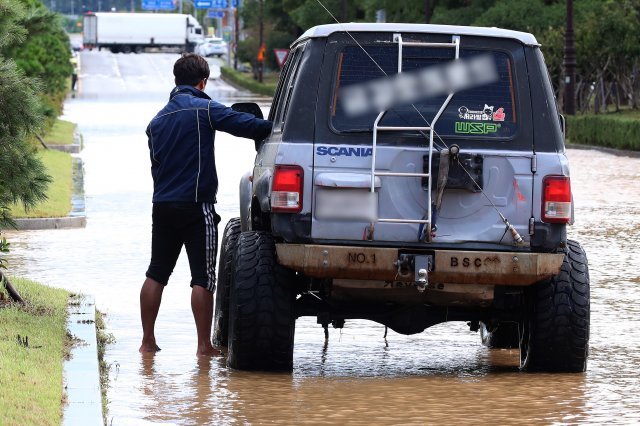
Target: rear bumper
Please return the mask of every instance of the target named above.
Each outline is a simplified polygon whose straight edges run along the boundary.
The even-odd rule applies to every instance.
[[[414,274],[401,275],[397,267],[400,253],[433,256],[433,265],[429,274],[429,282],[441,283],[527,286],[548,278],[559,273],[564,258],[564,254],[544,253],[482,251],[431,250],[417,251],[394,248],[292,244],[276,244],[278,263],[313,278],[334,278],[413,282]]]

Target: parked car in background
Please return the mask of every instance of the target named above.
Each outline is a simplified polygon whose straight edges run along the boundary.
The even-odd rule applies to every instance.
[[[194,52],[204,57],[213,56],[221,57],[227,53],[228,48],[227,44],[223,39],[219,38],[206,38],[197,45]]]
[[[77,52],[82,51],[84,47],[81,39],[77,38],[71,38],[70,41],[70,47],[73,52]]]

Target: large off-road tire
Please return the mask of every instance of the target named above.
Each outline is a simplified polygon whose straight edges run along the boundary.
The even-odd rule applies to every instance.
[[[230,296],[229,348],[228,361],[230,367],[243,370],[268,370],[291,371],[293,366],[293,356],[295,321],[294,304],[295,300],[294,281],[294,272],[279,265],[276,260],[275,244],[272,236],[264,232],[247,231],[240,235],[237,248],[235,277]]]
[[[214,322],[214,329],[212,338],[214,345],[226,347],[228,343],[229,303],[229,294],[230,286],[233,281],[235,272],[235,255],[239,236],[241,232],[240,223],[240,218],[234,218],[229,221],[225,227],[221,244],[221,249],[218,268],[218,274],[215,297]]]
[[[589,345],[590,297],[588,264],[586,255],[579,243],[569,240],[566,248],[562,250],[565,256],[560,273],[551,279],[537,284],[526,292],[525,299],[527,310],[523,323],[523,331],[521,339],[521,367],[532,371],[582,372],[586,371]]]
[[[480,332],[482,344],[488,348],[501,349],[510,349],[519,347],[518,323],[506,322],[500,323],[496,328],[490,331],[487,325],[481,322],[480,325]]]

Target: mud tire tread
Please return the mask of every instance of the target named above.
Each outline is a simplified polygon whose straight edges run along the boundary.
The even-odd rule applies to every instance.
[[[242,370],[291,371],[293,367],[293,355],[295,324],[295,315],[294,310],[295,294],[293,290],[294,272],[277,264],[274,239],[271,235],[263,232],[247,231],[240,234],[237,247],[235,278],[230,297],[229,347],[228,362],[230,367]]]
[[[532,288],[528,298],[530,303],[529,318],[529,334],[525,361],[523,366],[531,371],[582,372],[586,370],[589,347],[590,301],[590,283],[587,257],[579,242],[569,240],[565,249],[561,250],[565,257],[559,274],[546,281],[537,284]]]
[[[241,232],[240,218],[231,218],[227,224],[224,230],[222,239],[218,270],[218,276],[215,297],[214,322],[214,329],[212,339],[215,346],[227,347],[228,341],[229,309],[229,290],[234,278],[235,268],[235,255],[237,246],[237,242]]]

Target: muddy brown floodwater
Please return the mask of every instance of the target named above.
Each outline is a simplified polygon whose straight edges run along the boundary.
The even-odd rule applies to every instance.
[[[481,346],[479,336],[461,323],[440,324],[418,335],[404,336],[390,332],[385,343],[383,326],[363,321],[348,321],[343,331],[332,330],[327,344],[315,319],[303,318],[297,322],[293,374],[245,373],[228,369],[222,360],[198,361],[195,357],[195,329],[189,306],[189,272],[186,257],[181,257],[165,294],[157,325],[157,339],[163,351],[146,358],[137,353],[140,337],[138,294],[148,262],[150,245],[151,181],[144,127],[165,101],[172,86],[171,70],[176,54],[115,54],[83,51],[79,95],[66,103],[65,117],[77,123],[84,136],[85,191],[88,222],[85,229],[11,233],[11,272],[55,286],[94,294],[99,308],[107,313],[107,326],[118,341],[105,353],[111,368],[108,421],[110,425],[171,424],[319,424],[458,424],[607,423],[630,424],[640,422],[640,295],[638,291],[640,264],[640,159],[593,151],[569,150],[577,219],[569,235],[583,244],[589,257],[592,289],[591,352],[586,374],[527,374],[519,371],[517,350],[491,350]],[[253,165],[253,143],[218,134],[216,144],[221,185],[218,208],[224,223],[238,211],[237,183],[242,173]],[[207,93],[226,104],[252,98],[218,81],[210,81]],[[257,99],[266,110],[270,101]]]

